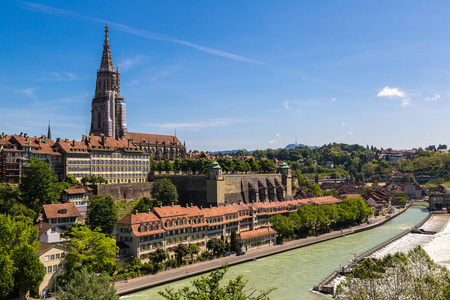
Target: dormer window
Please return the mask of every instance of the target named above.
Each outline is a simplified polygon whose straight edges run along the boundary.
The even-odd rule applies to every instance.
[[[59,209],[58,212],[60,214],[67,214],[67,209]]]

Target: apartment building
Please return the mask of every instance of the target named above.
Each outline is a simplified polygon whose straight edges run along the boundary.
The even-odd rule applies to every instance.
[[[135,213],[125,217],[116,222],[113,234],[115,235],[121,258],[135,256],[147,262],[151,253],[159,248],[168,252],[170,257],[175,257],[174,248],[180,244],[196,244],[202,251],[206,250],[206,243],[213,238],[229,237],[232,231],[236,231],[240,249],[245,250],[274,245],[276,237],[276,232],[268,227],[270,215],[279,214],[287,215],[291,212],[306,204],[321,205],[341,202],[341,200],[331,196],[278,202],[235,203],[217,207],[209,207],[205,208],[194,206],[183,207],[179,205],[156,207],[146,213]]]

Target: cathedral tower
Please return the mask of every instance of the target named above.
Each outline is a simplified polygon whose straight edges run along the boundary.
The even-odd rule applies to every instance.
[[[127,129],[126,120],[126,109],[125,98],[120,96],[120,75],[118,68],[114,70],[110,49],[108,33],[108,27],[106,24],[105,29],[105,38],[103,47],[103,51],[100,68],[97,72],[97,79],[96,83],[95,96],[92,101],[91,118],[91,124],[90,133],[98,136],[102,134],[108,137],[113,137],[117,139],[126,138]]]

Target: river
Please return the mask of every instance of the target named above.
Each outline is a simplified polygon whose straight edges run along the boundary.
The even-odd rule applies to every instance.
[[[412,206],[405,212],[387,223],[376,228],[347,236],[300,248],[230,267],[224,279],[227,281],[239,275],[243,275],[248,282],[248,286],[253,286],[257,289],[266,289],[274,287],[278,288],[269,295],[272,300],[283,299],[299,299],[303,300],[330,299],[329,297],[313,293],[310,290],[336,268],[346,265],[355,256],[391,238],[405,230],[421,222],[428,215],[428,210],[422,207]],[[163,299],[157,292],[168,287],[178,289],[189,284],[194,278],[189,278],[120,297],[127,300],[142,299]]]

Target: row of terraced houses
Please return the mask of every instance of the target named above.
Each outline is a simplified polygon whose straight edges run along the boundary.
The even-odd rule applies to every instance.
[[[157,160],[183,158],[185,154],[185,148],[176,137],[156,134],[140,134],[128,133],[129,139],[116,139],[112,137],[90,135],[90,136],[83,135],[81,141],[62,139],[51,140],[44,135],[40,137],[31,137],[26,134],[14,135],[5,135],[3,132],[0,136],[0,183],[19,183],[23,167],[32,156],[48,163],[61,182],[69,174],[73,175],[79,180],[86,176],[103,176],[108,183],[129,183],[146,182],[149,171],[150,156]]]
[[[179,205],[156,207],[147,213],[134,213],[123,218],[116,222],[114,232],[120,251],[120,258],[132,257],[138,257],[145,262],[149,260],[149,254],[159,248],[163,249],[168,252],[171,257],[175,257],[174,248],[179,244],[196,244],[202,250],[206,250],[206,244],[209,239],[224,237],[228,239],[233,230],[237,233],[238,248],[245,251],[258,247],[273,245],[276,241],[276,232],[269,227],[269,217],[275,214],[282,214],[287,215],[291,212],[306,204],[319,205],[338,203],[342,201],[331,196],[285,201],[245,203],[235,203],[222,206],[205,208],[194,206],[183,207]]]

